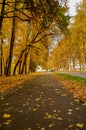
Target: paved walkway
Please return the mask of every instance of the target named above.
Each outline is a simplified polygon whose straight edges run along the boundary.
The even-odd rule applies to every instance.
[[[86,130],[86,107],[85,107],[76,99],[75,99],[63,89],[59,83],[53,76],[49,74],[44,74],[46,75],[41,75],[36,77],[30,81],[28,81],[16,87],[16,89],[10,92],[4,97],[0,100],[0,130]]]
[[[60,73],[69,74],[73,76],[81,77],[82,78],[86,78],[86,72],[58,72]]]

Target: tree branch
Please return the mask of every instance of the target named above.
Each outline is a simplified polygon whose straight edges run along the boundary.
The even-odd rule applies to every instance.
[[[27,22],[31,19],[24,19],[18,16],[15,16],[17,18],[21,20],[22,21],[27,21]],[[14,16],[4,16],[4,18],[13,18]]]
[[[31,19],[34,17],[29,16],[20,10],[21,9],[23,8],[18,9],[14,7],[13,8],[14,10],[19,12],[25,16],[30,18]],[[13,7],[8,4],[7,5],[10,7]]]
[[[31,42],[32,44],[34,42],[39,34],[41,34],[42,26],[37,33],[36,35]]]
[[[47,36],[54,35],[53,33],[48,33],[50,34],[46,34],[41,37],[41,38],[36,41],[32,42],[35,43],[36,43],[43,39],[43,38]]]

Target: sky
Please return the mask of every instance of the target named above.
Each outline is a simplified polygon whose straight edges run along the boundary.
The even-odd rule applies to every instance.
[[[75,8],[77,3],[78,3],[83,0],[69,0],[69,12],[71,16],[72,16],[76,15],[76,9]]]

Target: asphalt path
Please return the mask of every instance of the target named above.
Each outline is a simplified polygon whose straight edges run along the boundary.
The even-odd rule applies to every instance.
[[[86,130],[86,108],[79,100],[74,98],[65,90],[63,88],[57,79],[56,79],[50,74],[43,74],[45,75],[40,75],[31,80],[29,80],[20,85],[16,86],[14,90],[9,91],[7,95],[1,97],[0,102],[0,130]]]
[[[60,73],[69,74],[73,76],[81,77],[82,78],[86,78],[86,72],[58,72]]]

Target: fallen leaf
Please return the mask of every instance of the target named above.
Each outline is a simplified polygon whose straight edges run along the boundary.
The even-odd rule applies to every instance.
[[[61,113],[61,110],[56,111],[59,113]]]
[[[68,128],[72,128],[73,126],[73,124],[70,124],[68,127]]]
[[[73,113],[69,111],[69,112],[66,113],[69,115],[71,115]]]
[[[64,119],[60,117],[56,118],[61,121]]]
[[[66,94],[62,94],[61,96],[66,96]]]
[[[78,108],[77,106],[76,110],[80,110],[79,106]]]
[[[4,100],[4,97],[2,95],[1,100]]]
[[[45,130],[45,128],[41,128],[41,130]]]
[[[53,112],[56,112],[56,110],[53,110]]]
[[[38,110],[36,109],[35,107],[33,110],[34,112]]]
[[[3,113],[3,118],[10,118],[12,116],[9,114],[5,113],[4,115]]]
[[[50,114],[48,113],[47,111],[45,114],[46,116]]]
[[[9,103],[5,103],[7,106],[11,104]]]
[[[84,124],[80,123],[77,123],[76,126],[80,128],[83,128]]]
[[[22,110],[18,111],[21,113],[24,111]]]
[[[37,101],[41,100],[41,98],[36,98],[35,101]]]
[[[3,124],[9,125],[12,121],[10,120],[5,121],[7,122],[3,122]]]
[[[30,128],[26,129],[29,130],[33,130]]]
[[[70,112],[74,111],[72,109],[68,109],[69,113]]]
[[[76,99],[73,101],[78,102],[79,102],[79,99]]]
[[[50,128],[56,125],[53,123],[49,125]]]

